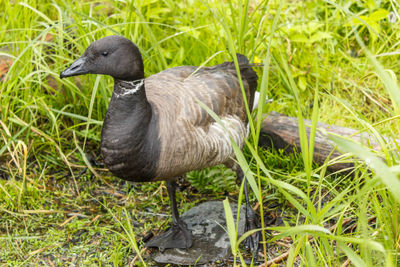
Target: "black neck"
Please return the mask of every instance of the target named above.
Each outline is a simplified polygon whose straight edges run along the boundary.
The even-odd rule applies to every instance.
[[[124,141],[132,144],[133,145],[141,140],[145,134],[151,118],[151,107],[147,99],[144,86],[144,80],[128,81],[114,80],[114,89],[104,122],[103,131],[103,138],[111,139],[124,137]]]
[[[156,166],[157,158],[159,154],[158,135],[157,123],[152,111],[152,107],[148,101],[146,95],[143,80],[133,81],[127,81],[115,80],[113,93],[106,115],[103,125],[101,147],[102,152],[106,166],[118,177],[129,180],[139,180],[154,178],[154,174]]]

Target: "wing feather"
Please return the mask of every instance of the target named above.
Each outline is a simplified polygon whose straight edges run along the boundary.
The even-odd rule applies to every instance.
[[[219,69],[214,67],[201,69],[193,74],[197,68],[192,66],[184,66],[166,70],[145,79],[146,95],[153,108],[153,114],[158,117],[161,146],[161,153],[158,166],[158,173],[163,175],[163,179],[177,176],[194,169],[198,169],[223,163],[234,155],[229,136],[231,136],[238,145],[242,146],[246,131],[247,117],[245,112],[243,98],[236,72],[225,69]],[[228,128],[228,133],[198,104],[197,100],[202,102],[215,112]],[[244,86],[246,90],[246,97],[250,99],[250,87],[244,79]]]

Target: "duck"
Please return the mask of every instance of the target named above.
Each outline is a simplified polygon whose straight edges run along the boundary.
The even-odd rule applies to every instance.
[[[171,205],[172,225],[168,230],[147,242],[144,246],[157,248],[162,251],[173,248],[188,249],[193,245],[193,235],[179,215],[176,200],[176,180],[190,171],[222,164],[236,171],[237,181],[246,183],[245,175],[236,162],[231,139],[242,149],[246,138],[248,120],[245,103],[239,80],[241,78],[248,106],[252,106],[257,86],[258,77],[246,56],[237,53],[240,77],[233,62],[226,62],[210,67],[180,66],[167,69],[148,77],[144,76],[144,64],[139,48],[130,40],[120,35],[112,35],[100,39],[90,44],[82,55],[60,74],[60,79],[79,75],[90,74],[110,75],[114,80],[114,84],[112,94],[102,127],[100,148],[106,167],[117,177],[128,181],[143,182],[165,181]],[[246,208],[245,229],[250,230],[259,227],[255,214],[249,203],[247,184],[245,184]],[[246,239],[246,247],[257,251],[260,237],[254,233]],[[215,121],[208,111],[203,108],[200,103],[206,106],[219,117],[223,125]]]

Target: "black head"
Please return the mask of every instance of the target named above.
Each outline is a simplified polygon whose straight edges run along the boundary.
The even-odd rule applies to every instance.
[[[96,41],[89,45],[84,54],[60,74],[60,78],[68,77],[85,74],[100,74],[109,75],[120,80],[135,80],[144,78],[144,71],[142,58],[139,50],[136,45],[124,37],[120,36],[108,36]]]

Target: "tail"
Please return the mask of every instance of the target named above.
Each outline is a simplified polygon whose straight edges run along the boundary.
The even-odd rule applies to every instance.
[[[258,66],[257,64],[253,64],[249,63],[249,61],[247,57],[241,54],[236,54],[237,58],[242,81],[247,83],[249,86],[248,95],[248,100],[247,98],[249,108],[252,110],[256,91],[258,78],[257,73],[253,70],[252,66]],[[236,68],[234,62],[224,62],[224,63],[216,65],[212,67],[208,68],[208,70],[220,70],[222,69],[229,72],[236,74]]]
[[[250,109],[254,108],[253,107],[254,98],[257,87],[258,82],[258,78],[257,73],[253,70],[252,65],[254,64],[250,64],[248,58],[245,56],[241,54],[236,54],[242,80],[244,80],[248,83],[249,87],[250,97],[248,100],[248,104]],[[235,67],[233,63],[233,67]]]

